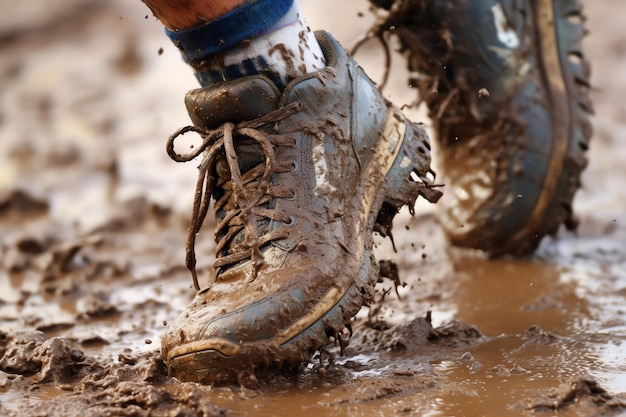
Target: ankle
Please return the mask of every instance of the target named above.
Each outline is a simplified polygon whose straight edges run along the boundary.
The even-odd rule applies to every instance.
[[[193,68],[200,83],[205,86],[250,75],[263,74],[270,77],[280,88],[296,77],[324,68],[324,59],[314,34],[309,30],[296,4],[291,0],[259,0],[246,3],[211,22],[181,30],[166,30],[169,37],[181,51],[184,60]]]

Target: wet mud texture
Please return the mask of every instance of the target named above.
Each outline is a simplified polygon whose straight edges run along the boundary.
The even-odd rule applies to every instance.
[[[194,293],[184,263],[185,235],[196,172],[168,161],[162,146],[168,134],[188,122],[182,103],[183,92],[196,86],[192,76],[140,2],[41,1],[39,10],[51,10],[34,18],[13,3],[1,0],[2,9],[11,11],[0,26],[0,320],[0,416],[107,416],[319,415],[544,416],[609,416],[626,414],[626,194],[623,189],[626,113],[622,103],[626,57],[620,17],[626,10],[622,1],[586,2],[591,35],[585,42],[595,67],[593,96],[597,114],[590,163],[575,203],[581,222],[576,235],[561,230],[559,240],[546,239],[532,259],[487,261],[481,254],[449,248],[429,208],[417,206],[417,217],[405,216],[394,223],[395,254],[388,239],[375,238],[385,274],[372,306],[363,310],[353,324],[354,334],[344,353],[332,346],[318,354],[310,365],[263,380],[256,386],[210,388],[167,378],[159,351],[160,339],[168,324],[190,301]],[[327,28],[346,44],[352,39],[344,20],[334,21],[311,13],[310,26]],[[357,3],[344,13],[358,29],[367,4]],[[197,253],[213,253],[211,232],[199,236]],[[213,255],[199,258],[198,271],[205,277]],[[325,2],[304,3],[305,14],[326,7]]]

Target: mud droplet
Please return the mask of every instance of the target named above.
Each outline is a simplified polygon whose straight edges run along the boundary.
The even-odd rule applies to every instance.
[[[145,339],[145,344],[152,344],[152,340],[150,339]]]
[[[47,248],[46,244],[34,238],[25,238],[17,242],[16,246],[20,252],[31,255],[37,255],[41,254],[45,252]]]

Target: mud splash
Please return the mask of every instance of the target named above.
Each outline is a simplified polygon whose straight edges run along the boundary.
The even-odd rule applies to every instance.
[[[0,109],[0,416],[186,415],[264,415],[341,416],[351,415],[500,416],[549,415],[578,416],[623,415],[626,411],[626,214],[626,194],[621,186],[626,156],[620,142],[626,122],[620,91],[626,88],[624,38],[618,11],[626,11],[621,1],[587,2],[592,35],[588,40],[593,62],[597,62],[595,101],[598,115],[590,165],[576,203],[582,222],[577,235],[562,233],[559,241],[546,240],[532,259],[488,261],[475,253],[449,249],[431,214],[418,206],[419,217],[396,220],[394,234],[397,255],[388,240],[377,239],[378,258],[393,261],[399,270],[399,282],[385,281],[378,288],[383,307],[363,310],[353,325],[355,334],[342,356],[338,347],[321,352],[313,363],[296,372],[275,375],[256,389],[236,387],[211,388],[166,378],[158,343],[168,323],[190,302],[193,292],[184,263],[185,232],[196,174],[167,161],[161,140],[186,121],[181,94],[196,83],[163,38],[160,27],[144,17],[142,6],[119,0],[103,6],[76,8],[79,19],[63,19],[63,25],[28,19],[12,22],[10,34],[0,32],[0,81],[3,93]],[[199,240],[198,253],[213,253],[211,236]],[[135,72],[119,69],[127,58],[134,62]],[[204,272],[213,259],[200,257],[198,268]],[[58,1],[45,2],[51,9],[68,3]],[[313,15],[308,23],[320,28]]]

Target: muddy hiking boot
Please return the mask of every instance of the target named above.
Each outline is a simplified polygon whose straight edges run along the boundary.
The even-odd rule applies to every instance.
[[[386,43],[389,35],[397,36],[409,66],[416,76],[409,83],[418,89],[419,99],[427,104],[437,140],[442,172],[440,181],[446,185],[439,212],[442,225],[453,244],[485,250],[493,255],[531,253],[545,235],[554,235],[562,223],[570,230],[578,225],[572,210],[572,200],[580,184],[580,176],[587,163],[586,153],[592,131],[589,119],[592,108],[589,98],[589,66],[580,47],[585,31],[580,1],[571,0],[370,0],[376,5],[389,11],[370,33]]]
[[[372,252],[372,230],[389,233],[392,216],[405,204],[412,207],[419,194],[435,202],[441,193],[431,187],[430,145],[422,128],[407,121],[396,108],[387,103],[368,77],[327,33],[316,33],[327,62],[326,69],[292,81],[282,92],[265,76],[253,76],[188,92],[185,101],[194,126],[175,132],[168,142],[168,153],[175,161],[187,161],[202,156],[189,235],[187,261],[197,289],[194,244],[212,199],[217,222],[215,233],[217,248],[209,286],[198,293],[192,304],[172,323],[162,341],[162,352],[170,374],[182,380],[218,384],[244,380],[265,369],[299,365],[331,340],[344,344],[349,336],[350,320],[371,297],[379,271]],[[173,148],[180,135],[189,131],[200,133],[203,144],[183,156]]]

